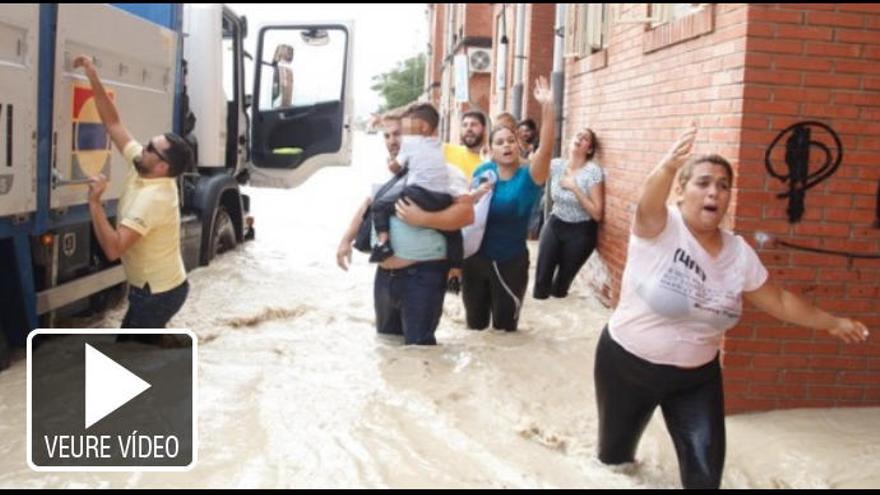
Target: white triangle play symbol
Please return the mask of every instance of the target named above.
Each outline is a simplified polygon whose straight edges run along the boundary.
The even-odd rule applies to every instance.
[[[144,391],[152,386],[88,344],[85,344],[85,428],[88,428]]]

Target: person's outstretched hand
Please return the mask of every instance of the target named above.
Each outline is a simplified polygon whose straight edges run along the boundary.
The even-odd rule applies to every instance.
[[[87,73],[97,71],[92,60],[92,57],[84,55],[79,55],[74,59],[73,64],[73,68],[76,69],[82,67]]]
[[[663,159],[663,166],[668,168],[675,173],[683,166],[693,147],[697,130],[696,124],[692,121],[691,125],[681,134],[676,142],[667,153]]]
[[[352,255],[352,247],[350,243],[341,243],[337,250],[336,257],[338,266],[345,271],[348,271],[348,267],[351,265]]]
[[[829,334],[839,338],[847,343],[857,343],[866,341],[869,335],[869,331],[865,325],[858,321],[847,318],[837,318],[837,324],[828,330]]]
[[[89,177],[90,181],[88,184],[89,191],[88,192],[88,201],[93,202],[100,203],[101,198],[107,187],[107,178],[103,174],[99,174],[96,176]]]
[[[539,76],[535,83],[534,97],[537,102],[542,105],[554,105],[553,93],[552,89],[548,86],[547,79],[543,76]]]

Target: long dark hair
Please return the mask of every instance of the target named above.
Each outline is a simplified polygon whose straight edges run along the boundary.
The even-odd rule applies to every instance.
[[[583,131],[589,133],[591,146],[590,150],[587,153],[586,159],[590,160],[598,153],[600,148],[600,144],[596,136],[596,133],[590,128],[584,128]]]

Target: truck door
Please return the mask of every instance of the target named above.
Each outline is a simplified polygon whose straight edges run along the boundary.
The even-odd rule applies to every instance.
[[[38,40],[39,4],[17,5],[0,5],[0,217],[30,213],[36,209],[36,142],[37,108]]]
[[[119,199],[127,172],[131,167],[112,146],[97,112],[90,85],[82,70],[72,68],[72,61],[80,54],[92,56],[105,87],[118,108],[124,124],[135,139],[145,142],[153,136],[172,130],[177,64],[177,33],[110,5],[88,4],[69,5],[59,4],[58,9],[54,75],[53,144],[52,169],[62,179],[82,180],[102,172],[110,181],[104,199]],[[54,210],[87,203],[87,185],[54,187],[50,195],[50,205]]]
[[[352,27],[342,24],[296,25],[263,27],[258,32],[251,134],[251,185],[290,188],[300,184],[321,167],[350,165],[351,154],[352,76]]]

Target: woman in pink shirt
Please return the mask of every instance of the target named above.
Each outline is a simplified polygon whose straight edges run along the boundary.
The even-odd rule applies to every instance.
[[[768,273],[752,248],[741,237],[720,229],[732,195],[733,169],[720,155],[704,155],[687,160],[697,131],[693,124],[647,177],[637,208],[629,243],[627,264],[623,275],[620,302],[598,341],[594,373],[599,420],[599,459],[606,464],[633,463],[637,444],[656,407],[660,406],[678,456],[682,484],[686,488],[719,488],[721,480],[725,453],[724,406],[719,351],[722,333],[736,325],[740,316],[742,296],[760,309],[781,320],[816,329],[823,329],[847,343],[863,342],[869,335],[863,323],[831,315],[768,281]],[[676,176],[677,207],[667,208],[666,202]]]

